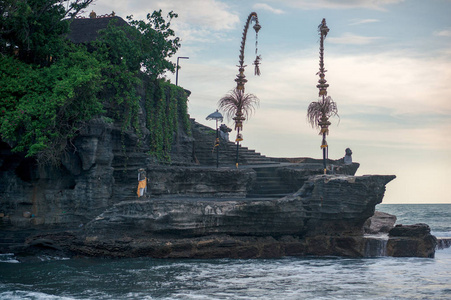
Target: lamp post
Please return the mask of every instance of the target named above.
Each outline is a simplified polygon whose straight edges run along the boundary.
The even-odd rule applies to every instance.
[[[177,57],[177,61],[176,74],[176,86],[178,86],[178,77],[179,63],[179,59],[189,59],[189,57]]]
[[[216,163],[217,169],[219,166],[219,135],[218,122],[222,122],[223,121],[223,117],[221,113],[217,110],[216,111],[212,113],[206,117],[206,120],[215,120],[216,122],[216,139],[213,151],[216,147]]]

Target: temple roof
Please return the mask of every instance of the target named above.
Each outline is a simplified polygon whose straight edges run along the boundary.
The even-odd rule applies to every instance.
[[[98,36],[98,31],[107,28],[110,21],[115,20],[117,25],[120,26],[128,25],[128,23],[120,17],[114,16],[108,16],[110,17],[90,18],[79,18],[73,19],[70,25],[70,31],[67,37],[70,41],[77,44],[82,43],[88,43],[96,40]]]

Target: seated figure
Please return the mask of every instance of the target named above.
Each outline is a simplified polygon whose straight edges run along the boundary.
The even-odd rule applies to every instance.
[[[352,152],[350,148],[346,148],[345,151],[345,155],[343,159],[344,160],[344,164],[347,165],[352,164]]]

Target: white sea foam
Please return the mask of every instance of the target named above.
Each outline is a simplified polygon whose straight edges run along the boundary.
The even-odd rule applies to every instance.
[[[15,257],[14,253],[8,253],[4,254],[0,254],[0,263],[20,263]]]
[[[223,299],[289,299],[366,299],[370,300],[391,299],[425,299],[440,300],[448,299],[451,292],[451,248],[436,251],[436,258],[399,258],[391,257],[363,258],[314,257],[270,259],[219,259],[203,260],[173,259],[169,260],[144,258],[130,259],[84,259],[56,260],[51,258],[44,261],[25,262],[20,264],[0,263],[0,299],[47,299],[53,300],[60,299],[68,300],[75,299],[103,300],[116,299]],[[399,212],[408,211],[403,217],[405,224],[413,224],[416,220],[429,224],[434,233],[440,232],[447,237],[451,232],[446,230],[450,225],[451,206],[426,206],[404,207],[399,205],[393,208]],[[13,254],[0,256],[6,262],[16,260]],[[443,213],[434,214],[439,208]],[[391,207],[385,206],[384,212]],[[422,217],[418,218],[418,212]]]
[[[4,292],[0,293],[0,299],[5,300],[21,300],[25,299],[42,300],[78,300],[75,298],[60,296],[50,295],[45,293],[28,291],[6,291],[8,292]]]

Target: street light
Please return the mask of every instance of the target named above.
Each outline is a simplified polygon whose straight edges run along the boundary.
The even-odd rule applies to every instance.
[[[216,151],[217,155],[216,159],[216,163],[217,169],[219,166],[219,135],[218,122],[222,122],[223,121],[223,117],[221,113],[217,110],[216,111],[212,113],[206,117],[206,120],[215,120],[216,122],[216,139],[214,147],[214,149],[217,148]]]
[[[179,59],[189,59],[189,57],[177,57],[177,61],[176,74],[176,86],[178,86],[178,77],[179,63]]]

